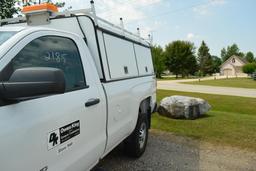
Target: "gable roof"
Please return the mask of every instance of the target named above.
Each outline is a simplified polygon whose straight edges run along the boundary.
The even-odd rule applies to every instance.
[[[249,63],[248,62],[247,60],[241,57],[236,55],[233,55],[230,57],[224,62],[222,64],[220,67],[220,68],[228,62],[231,61],[232,58],[236,58],[237,59],[241,62],[245,64]]]
[[[246,59],[241,57],[237,56],[240,60],[246,64],[249,63]]]

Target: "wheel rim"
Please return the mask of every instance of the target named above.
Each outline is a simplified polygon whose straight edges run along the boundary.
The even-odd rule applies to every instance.
[[[139,131],[139,145],[141,149],[144,147],[146,139],[147,130],[146,123],[142,123]]]

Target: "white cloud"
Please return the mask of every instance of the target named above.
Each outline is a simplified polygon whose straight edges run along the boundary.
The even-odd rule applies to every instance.
[[[100,17],[104,18],[116,24],[119,24],[119,18],[122,17],[124,21],[124,24],[126,28],[132,28],[133,32],[137,31],[136,30],[136,27],[140,27],[141,32],[141,36],[145,38],[148,38],[148,34],[150,34],[159,27],[159,26],[163,24],[159,22],[150,22],[150,25],[142,21],[148,17],[144,10],[146,7],[150,7],[156,4],[161,2],[163,0],[132,0],[123,2],[118,0],[102,0],[97,10]],[[131,27],[131,23],[135,27]],[[95,5],[97,6],[97,2]]]
[[[222,5],[227,3],[227,1],[225,0],[211,0],[211,4],[214,5]]]
[[[198,6],[193,8],[193,11],[201,15],[205,15],[209,14],[212,7],[215,7],[224,5],[228,2],[225,0],[210,0],[208,3],[201,5]]]
[[[134,3],[135,4],[141,6],[149,5],[161,2],[161,0],[135,0]]]
[[[193,33],[188,33],[186,38],[189,40],[191,40],[196,37],[195,36]]]
[[[175,30],[180,30],[181,26],[179,25],[175,25],[174,29],[175,27]]]
[[[94,0],[95,2],[96,11],[97,15],[113,23],[118,24],[120,23],[120,17],[122,17],[126,28],[128,27],[127,24],[131,23],[141,27],[141,34],[143,37],[147,37],[152,31],[158,28],[161,24],[162,23],[157,22],[152,24],[150,21],[150,25],[143,21],[143,19],[147,19],[148,15],[145,13],[145,9],[149,7],[153,7],[157,4],[163,1],[164,0]],[[82,0],[63,0],[66,4],[66,8],[67,8],[72,5],[72,10],[82,9],[85,8],[89,8],[90,6],[89,0],[88,1]],[[60,0],[55,0],[55,2],[58,1],[62,1]]]
[[[108,20],[115,23],[119,23],[119,18],[121,17],[123,18],[125,22],[129,22],[137,20],[139,20],[145,17],[145,14],[139,10],[137,10],[135,5],[131,4],[124,5],[124,4],[119,3],[115,3],[114,0],[103,0],[103,3],[100,4],[98,8],[99,9],[98,12],[99,16]]]
[[[99,3],[95,2],[96,8],[98,5],[98,12],[100,16],[109,20],[118,24],[120,16],[121,17],[125,19],[123,20],[127,23],[142,19],[147,17],[145,13],[141,9],[147,6],[149,6],[160,2],[163,0],[132,0],[123,2],[119,0],[101,0],[101,2]]]
[[[210,5],[200,5],[202,6],[195,7],[194,6],[193,11],[201,15],[205,15],[208,14],[208,9],[209,11],[208,6]]]

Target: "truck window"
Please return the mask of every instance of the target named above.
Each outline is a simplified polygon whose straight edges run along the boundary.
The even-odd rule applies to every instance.
[[[16,34],[16,32],[2,31],[0,31],[0,46],[6,41],[10,38],[15,34]]]
[[[62,37],[52,36],[45,36],[36,39],[31,42],[22,49],[13,59],[5,69],[6,71],[3,73],[11,73],[17,69],[29,67],[50,67],[57,68],[63,70],[65,76],[66,82],[66,92],[81,89],[85,87],[85,81],[82,63],[78,49],[75,43],[71,39]],[[8,78],[12,74],[4,74],[9,75]]]

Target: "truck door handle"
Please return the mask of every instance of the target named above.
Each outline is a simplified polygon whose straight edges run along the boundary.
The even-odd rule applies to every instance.
[[[97,104],[100,103],[100,99],[96,98],[95,99],[93,98],[94,99],[89,99],[85,104],[86,107],[89,107]]]

